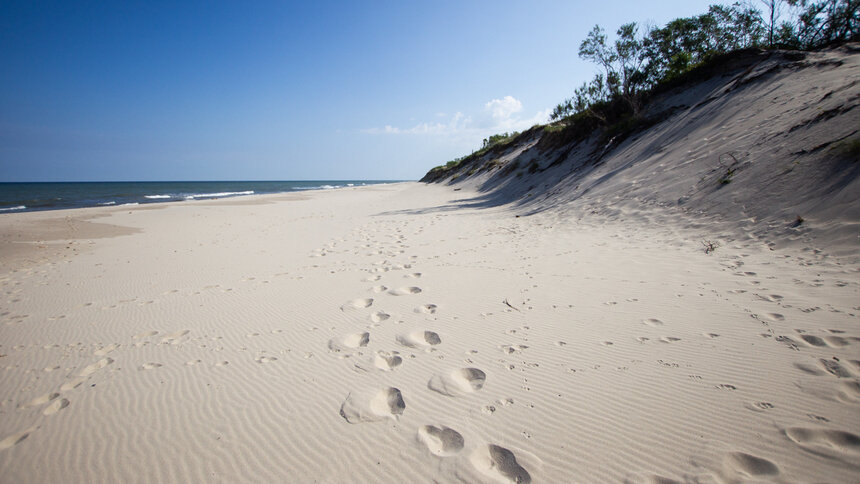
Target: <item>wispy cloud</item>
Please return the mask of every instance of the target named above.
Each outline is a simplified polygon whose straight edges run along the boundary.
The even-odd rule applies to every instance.
[[[447,122],[423,122],[410,127],[400,127],[389,125],[379,128],[372,128],[361,131],[368,134],[395,135],[428,135],[452,137],[460,141],[467,141],[478,143],[484,138],[490,135],[503,132],[522,131],[536,124],[548,122],[551,109],[540,110],[530,117],[525,117],[521,114],[524,109],[522,102],[512,96],[506,96],[501,99],[494,99],[486,103],[483,110],[473,116],[458,112],[451,116]],[[438,113],[436,117],[446,117],[443,113]]]
[[[446,123],[439,122],[431,123],[424,122],[408,128],[403,128],[387,125],[382,128],[374,128],[362,130],[369,134],[411,134],[415,135],[438,134],[450,134],[464,129],[467,125],[471,124],[471,118],[465,117],[464,113],[458,112]]]

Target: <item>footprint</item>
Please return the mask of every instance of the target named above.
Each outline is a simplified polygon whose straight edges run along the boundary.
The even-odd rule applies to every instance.
[[[486,374],[482,370],[475,368],[464,368],[457,369],[447,374],[437,375],[432,376],[428,384],[428,388],[439,393],[450,396],[458,396],[462,394],[475,392],[483,388],[486,378]]]
[[[796,368],[808,374],[818,376],[826,374],[815,367],[804,363],[796,362],[792,364]]]
[[[470,458],[471,463],[478,471],[491,478],[498,481],[512,483],[518,483],[526,484],[531,482],[531,476],[517,461],[516,457],[510,450],[493,444],[479,446],[471,455]]]
[[[265,356],[261,356],[254,359],[258,363],[267,363],[275,361],[277,361],[277,357]]]
[[[87,377],[77,377],[63,384],[60,388],[61,391],[66,392],[72,390],[76,388],[86,381]]]
[[[374,286],[371,290],[376,293],[380,293],[386,291],[388,288],[386,286],[382,285],[377,285],[379,286]]]
[[[96,356],[104,356],[118,348],[121,345],[117,344],[111,344],[92,353]]]
[[[360,309],[366,308],[372,305],[374,300],[371,298],[360,298],[349,301],[341,306],[341,311]]]
[[[775,336],[775,341],[783,344],[794,350],[798,350],[796,341],[791,338],[787,336],[783,335]],[[770,333],[763,333],[766,334]]]
[[[84,368],[79,374],[80,377],[87,377],[99,370],[114,362],[114,360],[108,357],[106,357]]]
[[[374,276],[370,276],[364,279],[364,282],[375,282],[380,280],[381,279],[381,275],[372,275]]]
[[[429,314],[435,314],[437,310],[437,305],[433,304],[427,304],[420,306],[417,308],[415,308],[414,312],[418,313]]]
[[[681,338],[669,336],[666,336],[659,338],[659,342],[660,341],[664,343],[671,343],[676,342],[681,340]]]
[[[430,452],[438,456],[450,456],[458,453],[464,448],[464,440],[461,434],[449,427],[443,426],[424,425],[418,429],[418,439],[425,444]]]
[[[818,360],[826,371],[839,378],[848,378],[852,377],[851,373],[842,366],[836,361],[824,359],[823,358]]]
[[[849,345],[850,343],[848,339],[838,336],[825,336],[823,339],[827,345],[836,348],[843,347]]]
[[[725,464],[732,469],[740,473],[750,477],[757,476],[772,476],[780,474],[777,466],[768,460],[744,453],[740,452],[732,452],[725,459]]]
[[[70,403],[68,399],[62,398],[63,399],[56,400],[43,411],[43,415],[50,416],[69,406]]]
[[[821,338],[813,335],[803,334],[799,336],[808,344],[812,346],[821,347],[826,346],[825,341]]]
[[[161,344],[167,344],[176,345],[180,343],[180,339],[186,335],[191,331],[189,330],[182,330],[175,332],[165,336],[161,340]]]
[[[422,275],[422,273],[421,273],[415,272],[417,273],[412,273],[404,275],[405,278],[420,278]]]
[[[412,286],[414,287],[404,287],[396,289],[390,290],[388,293],[392,295],[398,296],[414,294],[418,294],[422,292],[421,288]]]
[[[341,406],[340,415],[349,423],[371,422],[391,418],[397,419],[405,410],[406,406],[399,388],[389,387],[370,394],[364,392],[358,393],[350,393]]]
[[[405,346],[414,348],[434,346],[441,343],[441,339],[437,333],[430,331],[423,331],[419,330],[406,334],[398,335],[396,338],[397,342]]]
[[[786,436],[796,443],[803,446],[824,447],[839,451],[845,453],[853,453],[860,454],[860,437],[852,433],[844,431],[820,428],[810,428],[792,427],[785,430]]]
[[[663,326],[664,324],[661,320],[652,318],[648,318],[650,319],[645,319],[641,322],[646,325],[650,326],[655,327]]]
[[[749,403],[743,404],[747,409],[758,412],[763,412],[775,408],[775,406],[768,402],[755,402],[753,403]]]
[[[158,368],[164,365],[157,363],[146,363],[137,368],[141,371],[144,370],[149,370]]]
[[[396,368],[402,364],[403,360],[396,351],[389,352],[385,351],[377,351],[374,356],[374,366],[379,369],[385,371],[390,371]]]
[[[185,363],[185,365],[189,366],[193,366],[197,364],[202,363],[202,360],[196,359],[198,360],[190,360]]]
[[[334,338],[329,341],[328,346],[331,351],[338,352],[342,350],[349,350],[367,346],[370,336],[368,332],[362,332],[358,333],[354,333]]]
[[[508,354],[520,353],[529,347],[525,345],[502,345],[498,347],[505,353]]]
[[[370,320],[375,323],[379,323],[384,321],[390,318],[390,315],[382,311],[376,311],[370,315]]]
[[[764,316],[768,319],[775,322],[781,321],[785,321],[785,316],[781,314],[777,313],[766,313]]]
[[[50,392],[35,398],[25,405],[28,407],[40,406],[53,400],[60,396],[60,394],[55,392]]]
[[[0,451],[7,449],[19,443],[27,438],[32,430],[32,428],[27,430],[13,434],[7,437],[0,441]]]

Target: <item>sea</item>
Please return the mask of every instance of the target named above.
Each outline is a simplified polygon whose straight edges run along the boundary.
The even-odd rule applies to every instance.
[[[307,190],[330,189],[397,182],[398,180],[321,180],[317,181],[193,181],[147,182],[32,182],[0,183],[0,214],[30,211],[56,210],[86,207],[143,205],[148,203],[181,202],[190,200],[213,199],[261,194],[282,193]]]

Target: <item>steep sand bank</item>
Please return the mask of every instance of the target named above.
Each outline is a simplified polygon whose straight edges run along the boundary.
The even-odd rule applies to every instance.
[[[498,146],[447,171],[430,172],[424,179],[479,190],[483,206],[517,205],[523,214],[564,208],[575,213],[596,212],[626,224],[668,210],[673,217],[683,215],[695,225],[708,224],[713,235],[782,246],[808,247],[857,256],[860,234],[860,43],[850,43],[816,52],[740,52],[684,83],[651,97],[631,131],[617,127],[586,130],[536,127],[509,144]]]
[[[701,240],[715,235],[707,224],[695,225],[677,211],[658,207],[635,218],[562,207],[523,217],[523,207],[485,204],[484,193],[410,183],[283,196],[167,204],[156,210],[107,208],[48,214],[11,214],[0,217],[0,235],[38,242],[40,218],[75,220],[100,214],[97,223],[120,228],[110,237],[55,240],[56,254],[23,260],[2,249],[0,336],[0,469],[6,482],[672,482],[852,482],[860,469],[860,272],[851,257],[836,257],[815,248],[769,246],[756,238],[716,237],[718,250],[705,255]]]

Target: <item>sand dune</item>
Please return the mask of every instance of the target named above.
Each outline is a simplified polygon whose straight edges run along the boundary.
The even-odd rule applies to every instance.
[[[664,226],[667,232],[679,227],[709,230],[708,240],[754,240],[772,247],[791,246],[807,250],[827,249],[828,253],[856,255],[860,217],[857,147],[860,139],[860,42],[814,52],[742,52],[713,67],[711,72],[653,96],[644,108],[639,130],[613,136],[599,129],[587,134],[534,127],[509,144],[497,146],[484,154],[466,159],[452,170],[428,173],[423,180],[476,189],[482,195],[471,202],[475,206],[516,205],[524,215],[553,209],[576,219],[588,213],[616,221]],[[853,141],[854,151],[846,150]]]

